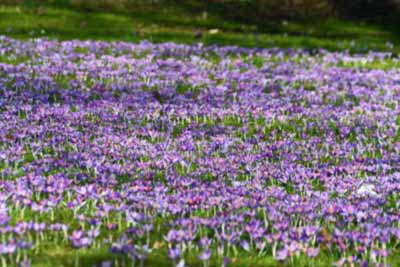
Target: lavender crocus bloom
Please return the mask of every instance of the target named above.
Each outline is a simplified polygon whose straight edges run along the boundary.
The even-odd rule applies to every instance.
[[[199,260],[204,261],[208,261],[210,259],[211,255],[211,251],[209,250],[205,250],[201,252],[198,256]]]

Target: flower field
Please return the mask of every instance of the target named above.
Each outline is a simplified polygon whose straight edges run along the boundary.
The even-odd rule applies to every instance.
[[[400,266],[400,68],[400,60],[390,53],[349,54],[312,50],[253,49],[191,45],[86,41],[53,41],[42,39],[21,41],[2,36],[0,43],[0,266],[95,266],[99,267],[148,266],[355,266]]]

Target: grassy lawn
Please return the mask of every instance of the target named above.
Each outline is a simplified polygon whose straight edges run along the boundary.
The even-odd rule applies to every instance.
[[[66,1],[55,1],[39,5],[32,1],[25,1],[21,5],[0,5],[0,34],[17,38],[46,37],[61,39],[85,39],[108,40],[120,40],[137,42],[144,39],[154,42],[167,42],[192,43],[201,42],[205,44],[236,45],[247,47],[321,48],[340,51],[348,49],[353,52],[365,52],[371,49],[383,51],[400,51],[397,47],[399,40],[396,34],[379,25],[367,24],[363,22],[343,21],[333,18],[329,18],[323,21],[276,21],[258,23],[238,20],[223,16],[221,12],[207,12],[176,4],[167,6],[158,5],[150,6],[138,6],[129,10],[111,9],[97,9],[73,6]],[[387,44],[394,43],[394,48]]]

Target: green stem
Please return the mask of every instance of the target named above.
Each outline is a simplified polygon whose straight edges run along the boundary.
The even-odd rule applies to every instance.
[[[75,257],[75,267],[79,267],[79,251],[77,251]]]
[[[7,267],[7,263],[6,260],[4,256],[1,256],[1,259],[2,267]]]

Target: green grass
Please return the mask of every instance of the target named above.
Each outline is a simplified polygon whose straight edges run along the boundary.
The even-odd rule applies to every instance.
[[[365,52],[372,49],[383,51],[391,50],[385,43],[390,42],[395,44],[394,52],[400,51],[397,47],[399,39],[395,34],[378,25],[367,24],[363,22],[343,21],[334,18],[330,18],[322,21],[279,21],[275,20],[259,23],[245,22],[228,18],[215,12],[207,12],[206,17],[202,11],[194,11],[179,5],[161,6],[138,6],[130,10],[108,9],[99,9],[95,10],[73,6],[65,1],[56,1],[39,6],[31,1],[26,1],[22,5],[0,5],[0,34],[22,39],[45,36],[62,40],[71,39],[121,40],[137,42],[144,39],[154,42],[165,42],[170,41],[189,44],[201,41],[205,44],[234,45],[249,47],[320,48],[337,51],[348,49],[354,52]],[[219,33],[211,34],[209,29],[219,29]],[[196,38],[196,31],[201,31],[203,36]]]

